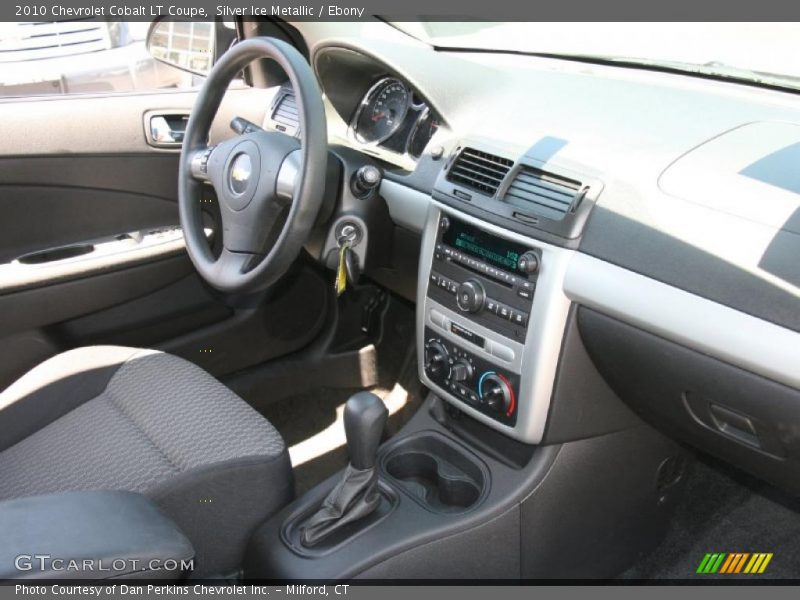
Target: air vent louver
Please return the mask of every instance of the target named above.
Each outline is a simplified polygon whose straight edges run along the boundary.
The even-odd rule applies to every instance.
[[[582,186],[581,182],[570,179],[532,167],[524,166],[516,175],[505,193],[504,201],[515,206],[529,210],[548,219],[560,220],[568,213],[577,197],[581,194]]]
[[[455,160],[447,176],[448,181],[476,190],[488,196],[494,195],[513,164],[513,161],[471,148],[464,148]]]
[[[299,120],[295,97],[293,91],[286,91],[278,101],[274,108],[272,115],[272,119],[275,123],[276,128],[291,135],[295,135],[299,129]]]

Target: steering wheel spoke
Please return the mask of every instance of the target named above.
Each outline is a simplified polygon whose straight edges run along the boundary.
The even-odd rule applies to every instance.
[[[213,268],[216,276],[222,281],[227,280],[231,282],[235,282],[244,274],[253,268],[263,256],[257,254],[231,251],[223,247],[222,252],[214,263]]]
[[[214,146],[201,148],[193,151],[188,159],[190,166],[191,174],[194,179],[200,182],[206,183],[210,183],[210,176],[208,170],[208,165],[211,155],[215,148]]]

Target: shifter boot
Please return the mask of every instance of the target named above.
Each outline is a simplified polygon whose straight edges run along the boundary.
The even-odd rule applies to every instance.
[[[301,527],[301,543],[305,546],[313,546],[337,530],[350,523],[358,520],[368,515],[377,507],[381,500],[377,484],[377,470],[373,468],[362,470],[355,469],[352,465],[348,465],[341,480],[325,499],[316,513],[309,518]]]
[[[377,508],[381,500],[378,488],[377,461],[377,452],[381,437],[389,413],[380,398],[369,392],[360,392],[353,395],[346,403],[344,413],[344,424],[350,458],[350,462],[340,481],[324,500],[318,510],[300,527],[301,543],[305,546],[312,546],[342,527],[368,515]]]

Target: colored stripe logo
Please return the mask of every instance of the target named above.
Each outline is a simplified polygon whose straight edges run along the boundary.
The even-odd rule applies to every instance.
[[[773,556],[773,553],[706,553],[704,557],[697,568],[696,573],[701,574],[760,574],[764,573]]]

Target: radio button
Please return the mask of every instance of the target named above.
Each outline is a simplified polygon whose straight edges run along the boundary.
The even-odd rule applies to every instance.
[[[497,313],[498,316],[505,319],[510,319],[511,314],[512,310],[508,307],[503,305],[499,305]]]
[[[487,298],[485,309],[488,311],[493,314],[497,314],[498,307],[498,303],[494,300],[490,298]]]
[[[522,298],[527,300],[531,300],[533,296],[533,294],[532,290],[524,288],[520,288],[517,293],[518,293],[518,296]]]
[[[489,352],[495,357],[507,363],[513,363],[515,356],[514,351],[510,348],[504,345],[494,341],[492,341],[489,348]]]
[[[516,311],[513,311],[511,317],[511,321],[518,325],[522,326],[526,326],[528,318],[528,314]]]
[[[445,316],[441,313],[435,309],[431,309],[429,313],[431,322],[437,326],[441,328],[446,328]]]

